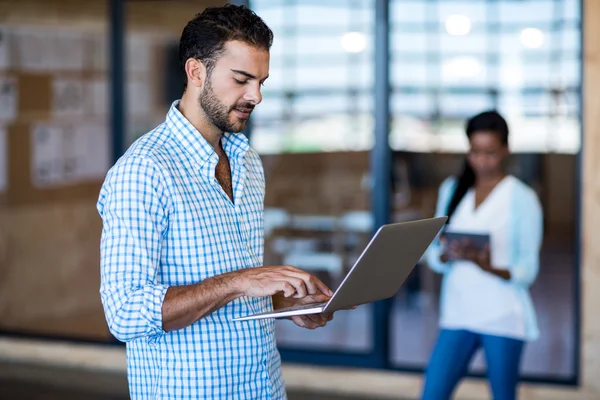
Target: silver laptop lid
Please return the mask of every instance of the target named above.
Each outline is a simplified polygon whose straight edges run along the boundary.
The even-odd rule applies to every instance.
[[[325,313],[389,298],[394,296],[445,223],[448,217],[439,217],[408,222],[390,224],[381,226],[373,237],[324,309]]]

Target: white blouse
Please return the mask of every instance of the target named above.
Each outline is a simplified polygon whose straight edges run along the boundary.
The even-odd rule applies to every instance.
[[[517,289],[512,283],[483,270],[470,261],[455,261],[446,276],[444,300],[441,306],[440,324],[442,328],[453,329],[464,329],[484,334],[526,339],[526,320]],[[490,234],[491,264],[496,268],[509,268],[510,260],[510,244],[508,219],[510,203],[511,190],[516,183],[516,178],[507,175],[476,209],[474,189],[469,190],[457,207],[448,228],[448,231]]]

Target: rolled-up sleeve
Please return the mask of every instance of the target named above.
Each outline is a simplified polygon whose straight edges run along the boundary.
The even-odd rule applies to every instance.
[[[429,267],[434,271],[440,273],[444,273],[448,271],[452,263],[445,263],[441,261],[442,247],[439,238],[440,235],[437,236],[429,247],[426,253],[426,260]],[[439,187],[435,215],[435,217],[446,216],[447,214],[447,204],[456,182],[454,178],[447,178]]]
[[[106,318],[110,331],[118,340],[126,342],[146,336],[151,343],[164,334],[162,327],[162,305],[168,286],[157,283],[157,275],[159,270],[162,239],[168,224],[168,212],[166,191],[159,170],[151,161],[144,158],[130,157],[121,161],[111,169],[101,190],[97,208],[103,222],[103,228],[101,240],[101,281],[100,292]]]
[[[515,226],[518,231],[515,236],[517,239],[516,245],[518,250],[516,259],[511,268],[511,280],[514,284],[527,287],[531,285],[536,279],[539,269],[539,258],[543,234],[543,217],[542,208],[536,195],[533,191],[529,191],[523,194],[522,199],[517,205],[516,215],[518,215]]]

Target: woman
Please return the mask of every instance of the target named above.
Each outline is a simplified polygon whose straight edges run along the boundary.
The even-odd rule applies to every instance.
[[[534,309],[527,289],[537,277],[543,224],[541,207],[534,191],[520,180],[506,173],[504,164],[509,152],[507,122],[497,113],[489,110],[468,120],[466,131],[470,147],[462,174],[458,179],[450,178],[443,182],[439,190],[436,215],[447,215],[449,219],[446,231],[489,235],[489,245],[475,249],[468,241],[445,242],[443,232],[427,251],[427,260],[432,269],[444,275],[441,298],[440,332],[427,369],[422,400],[440,400],[449,399],[461,378],[467,373],[470,361],[478,348],[483,347],[492,394],[495,400],[515,399],[521,358],[524,342],[536,339],[539,334]]]

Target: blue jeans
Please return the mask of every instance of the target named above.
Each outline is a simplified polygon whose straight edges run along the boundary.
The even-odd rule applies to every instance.
[[[487,366],[487,376],[489,380],[494,400],[515,400],[516,396],[520,362],[524,341],[503,337],[476,333],[464,330],[456,330],[442,329],[435,346],[426,373],[422,400],[443,400],[450,399],[458,383],[467,373],[470,362],[479,346],[483,348]]]

